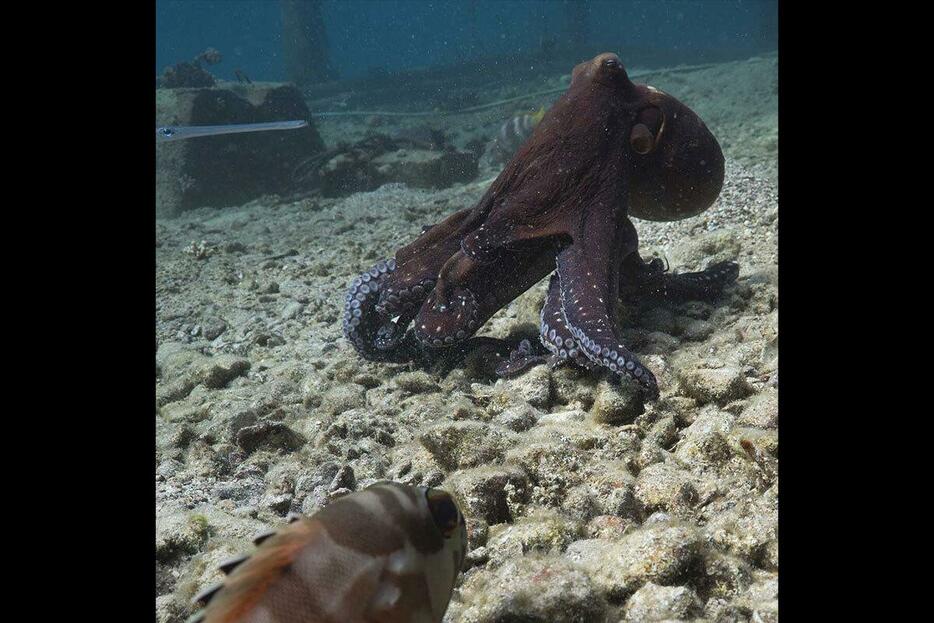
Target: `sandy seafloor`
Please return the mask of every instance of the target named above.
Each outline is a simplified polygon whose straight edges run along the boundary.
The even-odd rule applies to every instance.
[[[620,386],[571,367],[540,366],[513,380],[496,380],[471,359],[458,367],[429,369],[363,362],[341,335],[341,318],[346,286],[356,275],[412,239],[423,227],[479,200],[485,187],[477,182],[436,191],[416,190],[397,184],[339,199],[307,199],[289,203],[272,196],[237,207],[197,210],[156,225],[157,359],[156,395],[157,620],[184,621],[193,594],[223,577],[216,567],[224,559],[250,550],[254,534],[283,523],[288,512],[312,513],[333,497],[383,478],[444,488],[455,493],[469,519],[469,554],[445,622],[670,620],[773,621],[778,619],[777,187],[777,60],[773,55],[687,73],[638,78],[673,94],[697,111],[720,140],[727,158],[727,177],[719,201],[704,214],[671,224],[635,220],[644,255],[663,254],[675,270],[694,270],[725,258],[741,265],[739,280],[717,302],[621,308],[624,340],[657,375],[662,398],[644,406],[625,380]],[[535,335],[546,279],[495,316],[479,333],[497,336]],[[504,116],[502,109],[486,118],[460,121],[464,134],[492,132]],[[318,126],[326,142],[361,121],[337,120]],[[482,170],[478,182],[496,173]]]

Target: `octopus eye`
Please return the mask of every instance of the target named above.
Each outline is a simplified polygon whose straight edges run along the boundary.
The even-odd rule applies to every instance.
[[[459,512],[457,506],[449,494],[443,491],[436,489],[428,489],[425,495],[434,523],[442,534],[444,538],[449,538],[453,535],[459,524]]]
[[[664,117],[661,111],[657,107],[651,106],[640,111],[635,119],[635,123],[631,131],[630,139],[630,143],[634,151],[643,155],[653,151],[658,143],[664,126]]]
[[[648,153],[654,149],[655,143],[655,138],[649,129],[643,124],[640,123],[633,126],[630,137],[630,143],[634,151],[639,154],[644,155]]]
[[[619,60],[613,58],[609,58],[604,60],[603,64],[606,68],[614,70],[618,70],[622,68],[622,66]]]

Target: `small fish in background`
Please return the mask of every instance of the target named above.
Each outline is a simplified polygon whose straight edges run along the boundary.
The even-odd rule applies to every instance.
[[[539,110],[533,113],[528,113],[517,115],[506,121],[502,124],[498,133],[491,146],[491,156],[495,162],[504,162],[509,160],[520,146],[528,139],[535,127],[541,120],[545,113],[545,107],[541,106]]]
[[[380,481],[364,490],[337,499],[310,517],[295,517],[285,528],[256,537],[257,550],[252,556],[235,558],[220,565],[227,580],[197,595],[194,601],[207,607],[190,617],[187,623],[313,623],[441,623],[466,554],[467,539],[464,517],[450,495],[441,490]]]

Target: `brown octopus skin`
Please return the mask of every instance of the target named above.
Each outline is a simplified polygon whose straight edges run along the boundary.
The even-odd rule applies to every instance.
[[[667,296],[674,299],[714,297],[739,274],[736,264],[725,262],[700,273],[673,275],[639,258],[637,232],[628,217],[665,221],[689,217],[708,209],[718,195],[723,184],[724,160],[718,142],[695,113],[671,96],[652,87],[632,83],[616,54],[604,53],[575,67],[568,90],[552,107],[477,204],[425,230],[422,235],[354,280],[345,300],[344,333],[361,355],[371,360],[406,361],[468,340],[494,313],[556,269],[542,314],[542,342],[555,356],[636,379],[653,399],[659,394],[655,377],[619,340],[615,308],[621,293]]]

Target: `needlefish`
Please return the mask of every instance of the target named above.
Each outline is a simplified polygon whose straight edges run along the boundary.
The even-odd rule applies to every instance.
[[[161,143],[199,137],[224,135],[253,132],[280,130],[290,130],[302,128],[308,126],[308,122],[304,120],[290,120],[288,121],[281,121],[258,123],[203,126],[162,126],[156,128],[156,140]]]

